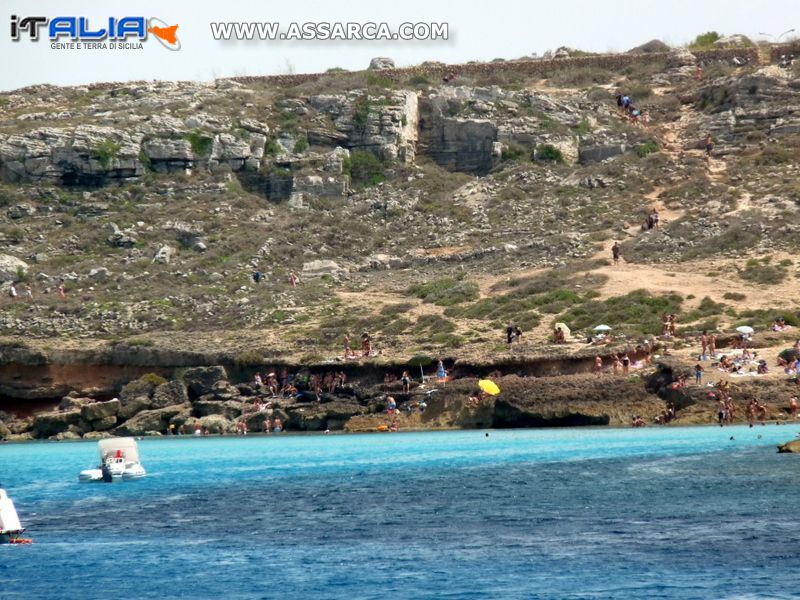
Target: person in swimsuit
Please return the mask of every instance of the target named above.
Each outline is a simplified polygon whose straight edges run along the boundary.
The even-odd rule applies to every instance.
[[[410,386],[411,380],[410,375],[407,370],[402,372],[401,381],[404,393],[410,393]]]
[[[630,359],[628,356],[626,352],[622,357],[621,359],[623,371],[623,374],[628,374],[629,370],[630,363]]]
[[[603,368],[603,362],[602,358],[598,355],[599,356],[596,356],[593,370],[598,377],[601,376]]]

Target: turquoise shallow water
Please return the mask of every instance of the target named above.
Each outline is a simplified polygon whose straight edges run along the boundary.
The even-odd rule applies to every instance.
[[[152,598],[170,596],[193,598],[597,598],[797,598],[800,593],[799,455],[776,455],[775,444],[794,438],[800,425],[774,427],[516,430],[397,434],[231,438],[145,439],[139,449],[149,474],[145,480],[111,485],[78,485],[77,472],[96,463],[95,443],[49,443],[0,446],[0,477],[36,544],[28,547],[0,546],[0,598]]]

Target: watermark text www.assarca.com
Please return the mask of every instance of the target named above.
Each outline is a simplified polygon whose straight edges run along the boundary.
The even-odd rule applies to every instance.
[[[391,40],[411,41],[447,40],[449,36],[449,24],[432,22],[406,22],[394,27],[387,23],[368,22],[364,23],[316,22],[294,22],[282,27],[280,22],[210,22],[211,34],[215,40],[251,40],[274,41],[307,40]]]

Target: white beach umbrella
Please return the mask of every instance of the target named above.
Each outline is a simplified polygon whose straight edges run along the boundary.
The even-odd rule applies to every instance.
[[[752,334],[754,333],[754,329],[752,327],[748,326],[740,326],[736,328],[736,331],[743,334]]]
[[[612,330],[612,327],[609,326],[604,324],[602,324],[595,327],[594,326],[594,331],[603,332]]]

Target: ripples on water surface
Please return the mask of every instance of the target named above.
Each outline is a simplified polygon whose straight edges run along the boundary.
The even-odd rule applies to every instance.
[[[797,598],[800,593],[799,455],[776,455],[775,444],[794,438],[799,425],[748,428],[574,429],[476,432],[201,439],[146,439],[139,448],[149,475],[145,480],[111,485],[78,485],[76,474],[96,461],[96,443],[49,443],[0,446],[0,477],[36,543],[28,547],[0,546],[0,598],[155,598],[159,597],[294,598]]]

